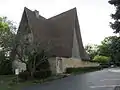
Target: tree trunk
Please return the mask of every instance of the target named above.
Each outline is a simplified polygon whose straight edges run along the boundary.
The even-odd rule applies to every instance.
[[[28,70],[30,74],[30,78],[33,79],[34,78],[34,74],[36,70],[36,69],[32,64],[32,63],[28,65]]]
[[[33,80],[34,77],[34,71],[31,71],[30,75]]]
[[[30,72],[29,73],[29,75],[30,79],[34,79],[32,78],[34,77],[32,68],[30,64],[26,64],[26,71]]]
[[[30,67],[30,73],[32,78],[34,78],[34,74],[36,71],[36,67],[35,63],[36,59],[36,56],[35,56],[33,61],[31,62]]]
[[[30,72],[29,71],[29,66],[30,65],[26,64],[26,71]]]

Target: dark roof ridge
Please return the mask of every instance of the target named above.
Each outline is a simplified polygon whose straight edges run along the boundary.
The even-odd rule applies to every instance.
[[[72,11],[76,11],[74,12],[78,11],[76,9],[76,7],[75,7],[71,9],[66,11],[54,16],[47,19],[44,17],[40,15],[39,16],[47,20],[49,20],[57,17],[67,13]],[[24,7],[25,12],[26,11],[29,11],[33,13],[35,12],[31,10],[26,7]]]
[[[76,8],[77,7],[75,7],[71,9],[61,13],[54,16],[47,19],[48,20],[55,18],[62,15],[63,14],[73,11],[77,12],[75,11],[77,11]]]

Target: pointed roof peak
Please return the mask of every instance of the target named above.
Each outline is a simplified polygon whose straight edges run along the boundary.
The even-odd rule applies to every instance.
[[[77,8],[75,7],[69,10],[77,10]],[[68,11],[70,11],[68,10]]]
[[[40,15],[39,12],[40,11],[35,10],[33,11],[29,9],[26,7],[24,7],[24,11],[29,15],[34,13],[34,14],[38,16],[36,17],[42,17],[40,18],[46,19],[46,18]]]
[[[55,18],[64,14],[66,14],[72,12],[76,13],[77,11],[76,7],[73,8],[61,13],[49,18],[48,19],[48,20],[51,19]]]
[[[77,11],[76,7],[73,8],[68,10],[62,13],[65,13],[75,11],[76,12]]]
[[[61,13],[47,19],[49,20],[60,16],[64,14],[71,13],[71,12],[76,13],[77,12],[77,8],[75,7],[73,8]],[[33,11],[29,9],[26,7],[24,7],[24,9],[28,14],[28,12],[32,12],[33,13],[34,11],[34,14],[36,10]],[[39,16],[41,17],[45,19],[46,19],[46,18],[40,15]]]
[[[29,9],[26,7],[24,7],[24,9]]]
[[[31,10],[26,7],[24,7],[24,10],[26,11],[30,11],[33,12]]]
[[[24,10],[30,10],[26,7],[24,7]]]

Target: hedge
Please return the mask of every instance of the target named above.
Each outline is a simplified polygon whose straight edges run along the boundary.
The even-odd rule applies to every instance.
[[[66,73],[70,74],[71,73],[82,73],[94,71],[100,70],[103,69],[99,66],[95,66],[97,67],[85,67],[73,68],[68,68],[66,69]]]
[[[33,74],[34,76],[34,78],[39,79],[43,79],[48,77],[51,76],[51,71],[50,70],[46,70],[44,71],[37,71]],[[19,78],[23,80],[27,80],[30,79],[30,73],[28,71],[24,71],[25,72],[21,72],[19,75]]]

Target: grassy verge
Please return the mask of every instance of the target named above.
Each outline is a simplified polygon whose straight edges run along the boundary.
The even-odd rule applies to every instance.
[[[29,85],[33,84],[32,83],[31,81],[21,82],[16,82],[15,78],[16,80],[16,76],[14,75],[0,75],[0,90],[21,90],[22,87]]]
[[[47,82],[48,82],[58,79],[65,77],[64,75],[60,75],[56,76],[57,75],[53,76],[52,76],[43,80],[33,79],[35,80],[22,81],[16,82],[16,76],[14,75],[0,75],[0,90],[20,90],[25,87],[33,85],[42,83]]]

